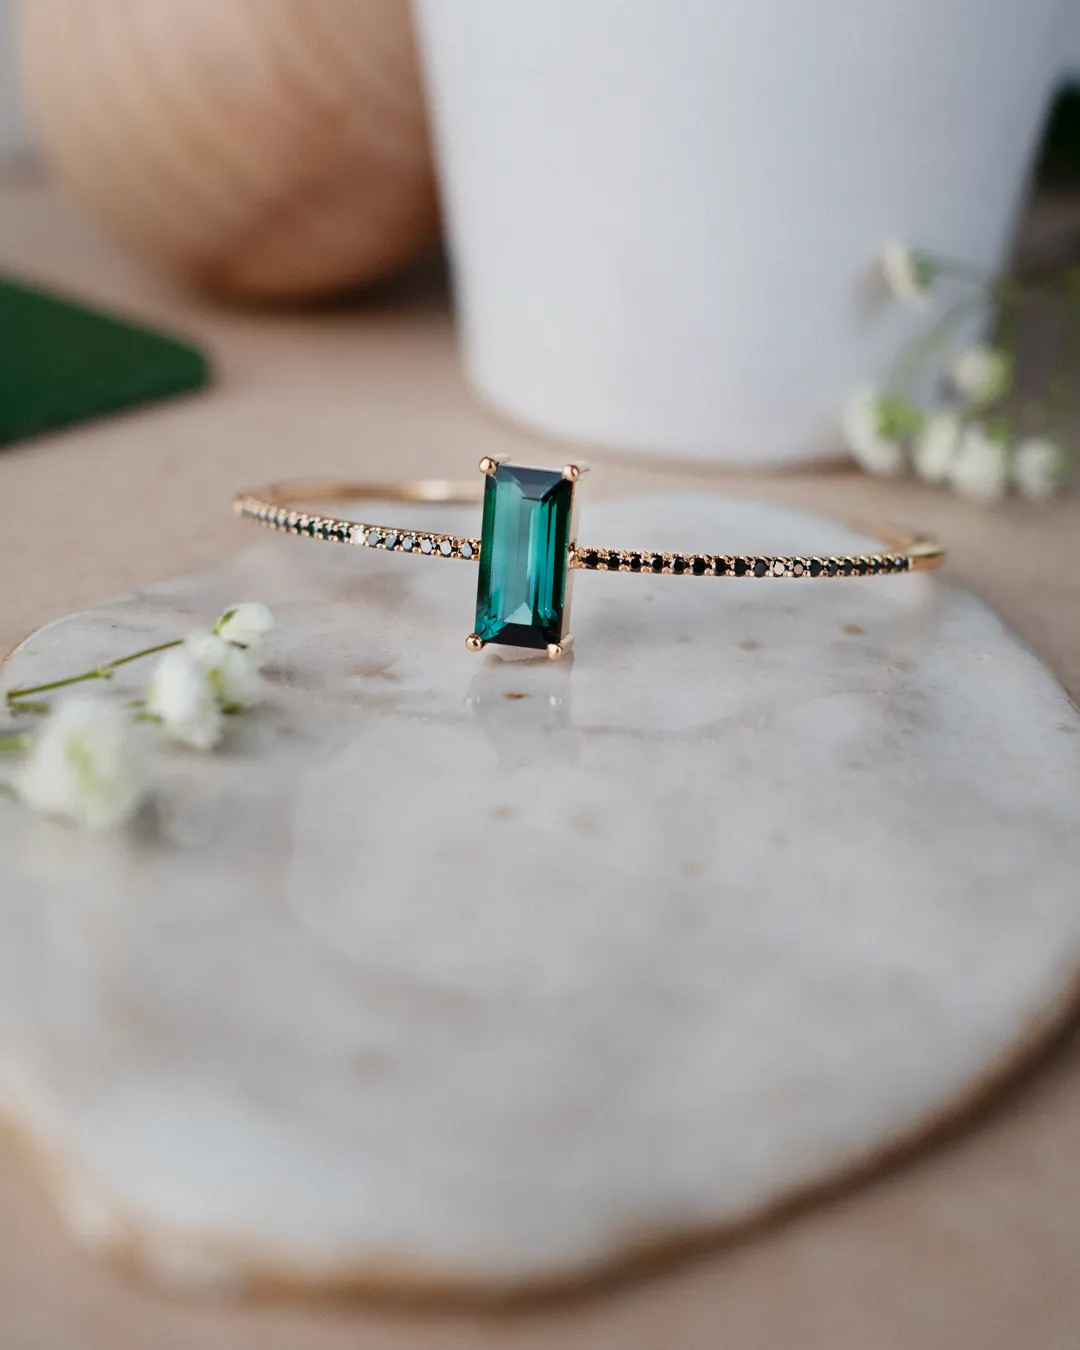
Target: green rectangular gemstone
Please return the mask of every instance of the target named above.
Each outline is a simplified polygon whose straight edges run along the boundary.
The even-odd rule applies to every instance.
[[[487,478],[485,487],[475,631],[484,642],[542,649],[565,636],[564,617],[574,485],[557,471],[503,464]]]

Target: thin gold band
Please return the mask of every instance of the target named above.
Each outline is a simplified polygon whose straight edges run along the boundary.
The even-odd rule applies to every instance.
[[[480,560],[480,539],[314,514],[298,509],[302,504],[358,500],[437,504],[478,504],[483,498],[483,484],[434,479],[395,483],[353,483],[334,481],[295,481],[237,495],[232,506],[236,514],[271,529],[322,540],[391,551],[472,561]],[[569,566],[577,569],[695,576],[770,577],[827,577],[871,575],[938,568],[945,559],[945,551],[935,540],[919,534],[891,528],[875,527],[864,530],[885,545],[887,552],[827,555],[743,555],[598,549],[572,545]]]

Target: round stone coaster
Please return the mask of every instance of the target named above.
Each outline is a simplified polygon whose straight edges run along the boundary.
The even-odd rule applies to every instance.
[[[882,1159],[980,1097],[1030,1053],[1070,1009],[1080,964],[1080,718],[1052,677],[978,601],[929,575],[766,582],[581,573],[574,580],[575,656],[558,663],[467,653],[477,568],[272,536],[222,567],[53,624],[9,658],[5,684],[37,683],[179,634],[238,600],[263,599],[277,611],[268,706],[234,722],[224,754],[161,753],[155,804],[131,831],[96,839],[0,803],[0,1109],[28,1140],[65,1218],[80,1240],[170,1282],[195,1286],[305,1286],[490,1296],[571,1282],[686,1238],[733,1228]],[[824,522],[766,507],[685,496],[592,509],[580,531],[613,547],[809,553],[856,548],[857,537]],[[468,529],[475,515],[401,508],[403,527]],[[131,699],[146,672],[127,666],[104,695]]]

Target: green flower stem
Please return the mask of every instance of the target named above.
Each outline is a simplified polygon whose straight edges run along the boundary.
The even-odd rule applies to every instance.
[[[995,351],[1004,355],[1010,363],[1010,373],[1002,392],[997,398],[977,408],[980,415],[988,419],[987,425],[997,424],[999,435],[1008,448],[1010,459],[1013,446],[1013,427],[1007,415],[1009,401],[1014,393],[1016,374],[1016,359],[1018,330],[1022,312],[1021,301],[1022,291],[1011,288],[1003,288],[989,344]]]
[[[1069,285],[1070,273],[1057,267],[1040,268],[1008,275],[997,275],[975,266],[954,259],[917,250],[915,255],[921,259],[938,275],[981,287],[989,293],[999,293],[1002,287],[1008,288],[1016,296],[1032,293],[1061,296]]]
[[[0,753],[7,753],[23,751],[29,748],[31,739],[26,733],[16,732],[0,733]]]
[[[1067,443],[1073,428],[1077,396],[1077,385],[1080,380],[1080,271],[1073,269],[1068,273],[1065,300],[1064,327],[1061,346],[1059,370],[1050,382],[1047,395],[1049,430],[1063,443]]]
[[[990,290],[996,282],[995,274],[984,269],[950,258],[926,252],[922,250],[916,250],[916,256],[930,266],[935,276],[939,275],[966,282]]]
[[[999,301],[997,314],[992,333],[991,346],[998,351],[1014,354],[1020,314],[1019,295],[1002,295]]]
[[[182,645],[183,639],[177,639],[144,649],[124,657],[121,657],[78,675],[34,686],[9,690],[6,695],[6,702],[11,709],[30,710],[29,706],[21,701],[33,695],[49,692],[83,682],[100,679],[106,680],[111,678],[116,669],[135,661]]]
[[[991,297],[986,293],[979,291],[965,296],[954,302],[929,329],[904,347],[898,355],[887,387],[889,391],[904,399],[910,398],[912,386],[919,371],[928,360],[946,346],[961,321],[985,305]]]

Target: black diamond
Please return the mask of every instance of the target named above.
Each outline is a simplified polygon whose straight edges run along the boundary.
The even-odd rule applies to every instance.
[[[592,551],[585,554],[583,561],[586,568],[595,568],[599,566],[599,557],[596,552]]]
[[[621,558],[618,553],[612,552],[607,557],[606,565],[609,570],[618,571],[621,566]]]
[[[681,557],[675,557],[672,562],[672,571],[677,574],[681,574],[686,571],[687,564],[685,559]]]
[[[844,575],[849,576],[853,574],[854,570],[854,562],[850,559],[844,559],[842,566]]]
[[[767,574],[768,568],[768,563],[763,559],[757,559],[754,564],[753,571],[755,577],[763,577]]]
[[[640,555],[632,554],[628,560],[628,565],[632,571],[639,571],[642,567],[642,559]]]
[[[705,559],[697,556],[693,561],[692,566],[692,570],[695,575],[700,576],[704,575],[707,569],[707,563]]]
[[[714,573],[719,576],[727,574],[729,566],[725,558],[717,558],[714,563]]]
[[[659,573],[663,571],[665,563],[662,555],[654,555],[651,560],[650,566],[652,571],[655,573]]]
[[[818,559],[811,559],[809,565],[809,572],[812,577],[819,577],[822,571],[822,562]]]
[[[742,558],[738,558],[734,560],[733,567],[734,574],[738,577],[743,577],[747,574],[748,568],[748,564],[746,560]]]
[[[856,574],[862,576],[867,574],[868,568],[868,563],[864,560],[858,560],[856,563]]]
[[[839,570],[839,565],[836,560],[829,560],[826,564],[825,568],[827,575],[831,577],[836,576]]]

